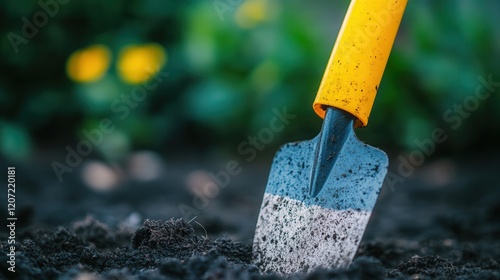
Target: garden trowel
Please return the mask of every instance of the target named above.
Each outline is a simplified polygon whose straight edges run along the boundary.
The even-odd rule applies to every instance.
[[[312,140],[287,144],[280,148],[273,161],[257,224],[253,247],[254,261],[262,272],[272,272],[283,275],[309,271],[319,267],[345,267],[350,264],[357,250],[387,172],[388,158],[384,152],[361,142],[354,134],[354,128],[366,126],[377,91],[408,0],[352,0],[338,36],[313,105],[315,112],[324,119],[320,134]]]

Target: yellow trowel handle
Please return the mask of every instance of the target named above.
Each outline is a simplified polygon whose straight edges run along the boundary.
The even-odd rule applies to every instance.
[[[356,126],[366,126],[381,79],[399,26],[408,0],[352,0],[333,49],[315,100],[313,106],[316,113],[323,118],[325,114],[325,105],[335,107],[351,113],[357,118]]]

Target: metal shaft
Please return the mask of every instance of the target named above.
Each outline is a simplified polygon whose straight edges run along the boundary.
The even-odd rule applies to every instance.
[[[355,117],[345,111],[331,107],[327,107],[326,113],[315,152],[310,184],[310,190],[309,195],[312,197],[316,197],[322,189],[329,175],[331,174],[337,160],[338,156],[346,141],[349,134],[354,128]]]

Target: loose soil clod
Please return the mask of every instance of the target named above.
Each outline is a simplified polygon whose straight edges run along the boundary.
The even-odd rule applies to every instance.
[[[16,274],[7,271],[7,236],[5,231],[0,232],[0,279],[176,279],[284,279],[275,275],[263,275],[252,262],[251,238],[259,204],[252,202],[252,197],[260,197],[262,190],[250,188],[235,179],[235,185],[228,188],[212,201],[214,206],[190,224],[184,220],[168,218],[176,215],[175,205],[192,198],[177,188],[167,188],[168,184],[151,184],[147,192],[136,185],[125,186],[111,195],[98,195],[82,186],[72,188],[57,184],[31,185],[27,182],[20,182],[19,197],[29,205],[19,205],[19,210],[27,209],[17,230],[16,243]],[[415,179],[400,186],[392,193],[388,188],[383,191],[353,263],[348,269],[319,269],[307,274],[296,274],[294,279],[500,279],[500,222],[498,214],[500,192],[494,167],[499,165],[490,163],[475,170],[467,163],[453,184],[437,187]],[[229,237],[223,232],[237,233],[245,243],[234,242],[238,237]],[[207,229],[211,237],[207,239],[199,224]],[[142,223],[140,217],[155,217]],[[74,202],[76,193],[79,203]]]
[[[17,279],[72,279],[77,276],[94,277],[81,279],[130,279],[138,276],[155,279],[283,279],[273,275],[262,275],[251,261],[251,246],[235,242],[225,238],[212,240],[196,235],[192,226],[183,220],[156,221],[146,220],[143,225],[133,233],[128,244],[121,243],[126,233],[115,231],[90,216],[83,220],[76,222],[69,228],[61,227],[54,229],[42,229],[24,233],[25,238],[20,247],[17,263]],[[409,276],[415,279],[469,277],[480,279],[478,276],[494,279],[500,277],[498,262],[491,259],[487,269],[476,267],[465,267],[459,268],[453,265],[451,261],[439,256],[414,256],[398,265],[397,269],[386,269],[382,263],[397,258],[409,250],[397,242],[391,243],[376,242],[363,244],[358,253],[359,255],[348,269],[319,269],[307,275],[303,274],[296,275],[296,279],[368,279],[405,278]],[[5,244],[2,250],[2,270],[6,276],[5,255]],[[116,244],[117,248],[111,248],[108,244]]]

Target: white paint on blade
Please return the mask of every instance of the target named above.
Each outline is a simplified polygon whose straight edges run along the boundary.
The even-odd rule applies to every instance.
[[[338,210],[323,208],[316,205],[307,206],[298,200],[266,193],[263,200],[260,216],[257,224],[256,235],[254,239],[254,259],[261,271],[266,273],[271,272],[286,275],[301,271],[310,271],[318,267],[347,267],[353,258],[371,214],[371,211],[356,210],[352,209]]]

